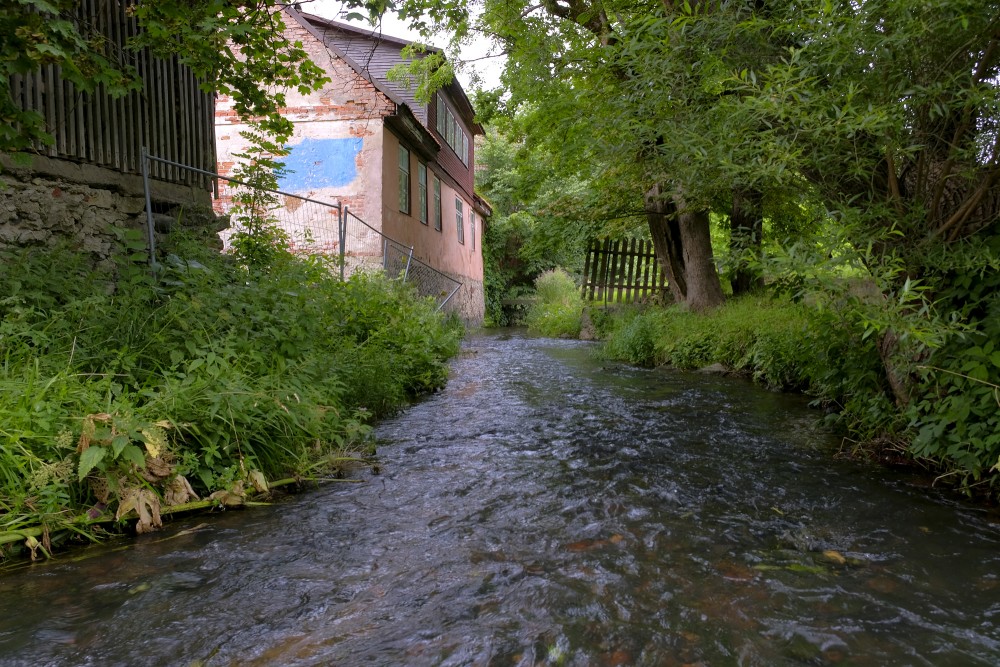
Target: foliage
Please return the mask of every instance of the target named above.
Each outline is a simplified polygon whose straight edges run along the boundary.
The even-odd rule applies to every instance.
[[[577,275],[581,274],[587,239],[600,235],[620,236],[634,232],[635,217],[623,211],[617,219],[611,212],[620,204],[609,201],[599,182],[598,170],[559,171],[549,150],[528,143],[521,135],[520,123],[527,117],[519,116],[511,120],[501,122],[502,131],[496,127],[490,128],[477,153],[477,189],[493,206],[494,213],[484,235],[484,249],[487,313],[492,322],[499,325],[508,324],[509,311],[505,311],[502,304],[505,299],[513,299],[529,292],[535,281],[543,272],[559,267]]]
[[[996,235],[981,245],[962,245],[960,253],[951,256],[947,264],[938,256],[926,272],[946,274],[950,289],[941,293],[935,307],[963,326],[952,328],[944,341],[921,360],[917,369],[920,379],[914,399],[907,411],[911,427],[916,433],[911,446],[912,454],[939,462],[952,471],[958,481],[966,485],[989,483],[994,493],[998,482],[996,474],[1000,468],[1000,348],[1000,237]]]
[[[786,300],[773,301],[769,298],[749,297],[733,300],[711,314],[692,313],[676,306],[644,310],[628,309],[618,316],[603,352],[609,357],[649,366],[668,364],[680,368],[694,369],[718,363],[735,372],[746,373],[769,386],[780,388],[803,388],[817,369],[815,350],[810,344],[818,338],[812,326],[814,319],[809,309]]]
[[[155,286],[145,271],[123,273],[112,291],[107,276],[96,275],[70,250],[7,254],[0,265],[0,408],[5,416],[0,464],[0,532],[40,523],[54,529],[74,526],[69,520],[88,510],[97,516],[127,517],[134,510],[140,517],[139,530],[154,528],[161,507],[211,493],[236,493],[283,476],[307,473],[350,450],[365,450],[370,420],[399,408],[409,397],[437,388],[445,381],[445,359],[456,352],[461,329],[441,318],[430,301],[416,299],[404,285],[375,276],[358,276],[341,283],[324,260],[286,260],[264,272],[249,273],[229,257],[175,238],[174,254],[162,263],[162,282]]]
[[[119,96],[143,86],[134,67],[129,64],[129,51],[148,49],[158,57],[176,57],[199,77],[203,90],[232,96],[235,111],[245,118],[254,118],[264,133],[281,141],[290,136],[292,125],[277,112],[285,103],[282,89],[297,89],[304,93],[318,88],[325,80],[322,70],[308,58],[300,43],[291,42],[283,36],[284,24],[275,0],[154,0],[130,5],[129,11],[138,23],[140,34],[125,46],[125,51],[76,16],[79,4],[71,0],[16,0],[0,9],[0,119],[0,152],[24,150],[38,142],[49,143],[52,139],[45,131],[45,119],[36,113],[21,111],[12,100],[8,84],[9,74],[27,74],[45,65],[58,65],[63,76],[82,92],[93,93],[100,84],[108,94]]]
[[[112,93],[122,94],[137,87],[134,72],[118,69],[114,62],[118,55],[108,48],[101,36],[84,33],[71,16],[77,5],[74,0],[16,0],[0,5],[0,89],[0,152],[26,150],[37,141],[47,145],[54,139],[45,131],[45,119],[35,112],[25,112],[15,105],[10,94],[9,81],[11,74],[27,74],[44,65],[59,64],[63,78],[71,82],[80,90],[90,92],[98,85],[103,85]]]
[[[239,161],[233,171],[233,178],[240,183],[233,196],[234,204],[230,212],[232,226],[235,230],[230,240],[235,257],[251,272],[268,270],[290,259],[290,239],[286,231],[280,226],[274,213],[281,205],[277,194],[278,180],[284,172],[283,164],[278,160],[288,154],[288,150],[281,144],[270,139],[257,123],[251,121],[250,128],[239,133],[247,140],[247,150],[233,154]]]
[[[536,281],[536,291],[539,301],[529,309],[526,320],[529,331],[543,336],[576,338],[580,334],[583,305],[579,289],[570,275],[560,269],[554,269],[541,274]]]

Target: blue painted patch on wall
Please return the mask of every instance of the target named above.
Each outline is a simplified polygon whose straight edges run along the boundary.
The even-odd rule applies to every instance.
[[[320,139],[307,138],[298,144],[286,147],[292,152],[284,159],[286,169],[291,172],[279,177],[279,190],[295,193],[313,191],[323,188],[342,187],[351,183],[357,176],[356,159],[362,148],[362,138],[342,138]]]

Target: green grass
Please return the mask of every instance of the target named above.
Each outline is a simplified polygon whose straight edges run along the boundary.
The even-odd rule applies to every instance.
[[[732,370],[749,374],[759,381],[770,386],[786,388],[801,387],[811,372],[812,360],[802,355],[802,349],[812,337],[813,314],[802,305],[763,298],[746,298],[731,301],[710,314],[696,314],[677,307],[642,310],[624,310],[613,325],[604,352],[609,357],[647,366],[670,365],[680,368],[697,368],[719,363]]]
[[[536,294],[540,301],[530,307],[525,320],[530,332],[543,336],[550,337],[577,338],[580,334],[583,303],[579,290],[571,276],[561,269],[555,269],[541,274],[536,281]]]
[[[443,385],[447,375],[446,360],[457,352],[462,327],[436,312],[433,302],[416,298],[405,285],[376,276],[358,276],[342,283],[324,262],[283,257],[265,272],[249,272],[229,258],[190,242],[173,249],[183,259],[165,260],[163,275],[154,283],[144,265],[120,261],[116,277],[93,272],[80,255],[68,249],[15,253],[0,260],[0,415],[0,533],[30,525],[71,527],[82,512],[106,502],[104,517],[113,517],[141,498],[166,506],[169,489],[186,480],[201,497],[219,491],[249,489],[260,482],[315,471],[318,463],[351,451],[366,450],[371,420],[400,408],[412,397]]]

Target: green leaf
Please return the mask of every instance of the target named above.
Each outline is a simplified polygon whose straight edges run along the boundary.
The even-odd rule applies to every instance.
[[[124,447],[129,444],[130,440],[128,436],[123,434],[119,434],[112,439],[111,445],[113,453],[113,458],[117,458],[121,454]]]
[[[141,468],[145,466],[145,455],[139,447],[133,444],[128,444],[123,449],[122,455],[125,461],[132,463]]]
[[[106,452],[104,447],[96,445],[92,445],[81,454],[78,469],[79,480],[83,480],[92,469],[96,466],[104,459]]]

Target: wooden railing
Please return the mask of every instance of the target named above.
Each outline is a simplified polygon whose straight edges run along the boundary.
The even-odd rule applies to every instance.
[[[582,289],[585,300],[628,303],[658,294],[666,290],[666,279],[656,258],[651,242],[636,239],[620,240],[603,239],[590,241],[586,257]]]
[[[83,162],[130,174],[140,173],[140,148],[145,145],[150,153],[209,171],[215,171],[214,116],[214,94],[202,92],[195,76],[174,57],[170,59],[153,58],[147,51],[134,52],[125,48],[126,42],[137,34],[137,21],[126,13],[127,0],[78,0],[77,18],[90,34],[101,34],[106,40],[106,57],[136,69],[142,80],[142,90],[117,98],[110,96],[101,84],[92,95],[84,93],[62,78],[59,66],[49,64],[31,74],[10,76],[10,87],[13,100],[21,109],[39,112],[45,121],[45,130],[55,138],[51,145],[35,147],[40,155]],[[151,175],[154,179],[206,188],[212,185],[206,176],[155,162]]]

